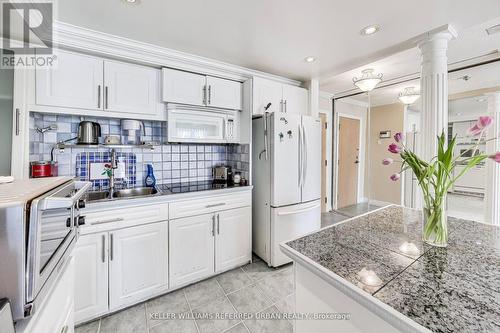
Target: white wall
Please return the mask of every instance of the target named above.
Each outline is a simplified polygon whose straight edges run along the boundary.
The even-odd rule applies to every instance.
[[[326,115],[327,123],[327,145],[326,149],[327,159],[326,182],[326,187],[327,201],[326,210],[328,211],[332,210],[332,195],[331,197],[332,189],[332,127],[333,129],[332,122],[332,97],[328,94],[320,93],[318,107],[318,112]]]

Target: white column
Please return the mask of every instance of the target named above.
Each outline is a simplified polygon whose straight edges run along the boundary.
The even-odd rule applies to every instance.
[[[494,161],[488,160],[486,163],[486,177],[485,204],[485,222],[500,225],[500,163],[495,163]],[[500,92],[497,92],[488,94],[488,114],[494,117],[493,124],[488,130],[487,138],[490,139],[498,136],[500,132]],[[500,150],[500,139],[496,139],[488,142],[486,146],[486,152],[491,155]]]
[[[319,105],[319,93],[320,95],[319,86],[319,80],[317,79],[311,79],[308,84],[309,90],[309,114],[314,117],[318,117]]]
[[[420,153],[423,158],[429,160],[437,154],[437,136],[441,135],[442,131],[447,132],[448,120],[448,71],[447,56],[448,42],[457,35],[450,29],[448,30],[428,35],[419,41],[418,46],[421,52],[422,59],[421,68],[421,92],[422,114],[421,134]]]

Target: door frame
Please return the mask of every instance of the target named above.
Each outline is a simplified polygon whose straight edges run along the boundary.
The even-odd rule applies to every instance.
[[[338,187],[339,167],[338,169],[339,161],[339,133],[340,117],[352,119],[359,120],[360,124],[359,129],[359,144],[360,142],[359,153],[360,151],[359,158],[360,166],[358,169],[357,194],[357,199],[358,203],[362,202],[364,197],[364,189],[365,155],[366,144],[365,139],[367,134],[363,135],[364,124],[363,117],[358,116],[343,112],[335,112],[335,129],[338,129],[335,131],[334,138],[335,142],[334,147],[334,157],[333,161],[334,169],[334,196],[335,198],[333,203],[334,205],[333,209],[338,209]]]

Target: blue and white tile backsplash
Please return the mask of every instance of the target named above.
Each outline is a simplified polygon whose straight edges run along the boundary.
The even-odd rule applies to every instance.
[[[120,160],[125,162],[125,177],[122,181],[126,187],[142,186],[146,175],[146,164],[152,164],[158,184],[167,184],[191,181],[203,181],[212,180],[212,167],[220,165],[228,165],[248,179],[249,175],[249,145],[199,144],[166,144],[166,122],[154,121],[144,121],[145,129],[145,135],[142,139],[146,142],[157,142],[161,144],[153,149],[147,148],[126,148],[116,149]],[[96,121],[101,125],[101,140],[107,135],[121,135],[120,119],[56,115],[30,112],[30,161],[50,160],[50,152],[56,143],[65,140],[76,137],[79,122],[83,120]],[[97,148],[68,148],[62,151],[55,150],[55,159],[58,163],[58,175],[77,176],[85,180],[90,180],[90,162],[97,163],[105,163],[110,161],[110,149],[105,147]],[[93,180],[94,187],[106,189],[108,183],[107,179]],[[57,124],[57,130],[46,132],[42,134],[36,131],[36,127],[41,128]]]

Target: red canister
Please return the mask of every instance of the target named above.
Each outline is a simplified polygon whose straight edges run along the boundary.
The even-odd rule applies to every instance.
[[[30,163],[31,175],[32,178],[50,177],[57,176],[57,162],[53,161],[35,161]]]

